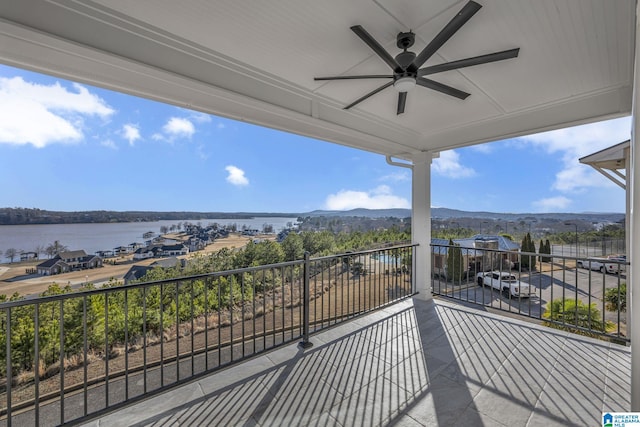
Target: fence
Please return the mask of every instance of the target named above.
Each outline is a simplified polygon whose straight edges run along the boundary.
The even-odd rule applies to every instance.
[[[607,260],[607,267],[602,265],[602,259],[581,258],[521,252],[513,252],[488,249],[462,248],[458,246],[432,245],[432,264],[438,267],[456,250],[460,265],[454,267],[456,272],[450,273],[444,269],[433,268],[432,289],[434,294],[533,318],[550,326],[583,334],[608,338],[620,342],[628,342],[626,303],[627,299],[626,274],[628,263],[622,259]]]
[[[0,372],[5,379],[0,388],[0,409],[4,425],[54,425],[80,421],[137,400],[283,344],[301,340],[302,346],[310,345],[309,336],[314,332],[410,296],[415,292],[413,259],[414,245],[403,245],[380,249],[282,263],[154,282],[118,286],[0,303]]]
[[[624,239],[617,239],[605,238],[599,241],[578,242],[578,244],[552,245],[552,252],[554,255],[574,257],[597,257],[611,255],[622,254],[626,254]]]

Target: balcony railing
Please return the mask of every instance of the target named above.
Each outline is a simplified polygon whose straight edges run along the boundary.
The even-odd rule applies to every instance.
[[[309,334],[415,294],[414,245],[399,245],[386,248],[289,262],[146,283],[117,286],[0,303],[0,374],[4,378],[0,386],[0,423],[7,425],[53,425],[80,421],[166,389],[280,345],[299,340],[303,346],[310,345]]]
[[[504,251],[486,248],[479,249],[445,245],[432,245],[431,255],[433,268],[432,289],[434,294],[532,318],[550,326],[587,335],[601,337],[619,342],[628,342],[626,306],[627,295],[626,286],[626,273],[629,264],[623,259],[607,259],[608,267],[602,267],[602,258],[581,258],[524,252]]]

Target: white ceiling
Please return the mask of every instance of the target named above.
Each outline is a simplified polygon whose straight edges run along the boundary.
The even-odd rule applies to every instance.
[[[520,47],[518,58],[431,75],[432,79],[472,94],[464,101],[419,86],[409,93],[404,115],[396,115],[397,93],[391,87],[346,111],[343,107],[387,81],[378,80],[314,81],[315,76],[361,74],[390,74],[390,69],[349,27],[360,24],[394,57],[399,51],[395,44],[397,32],[412,30],[417,35],[413,51],[419,52],[453,17],[467,1],[439,0],[283,0],[271,1],[205,0],[23,0],[0,2],[0,62],[224,116],[410,160],[413,153],[446,149],[631,114],[635,13],[635,0],[477,0],[483,6],[424,66]]]

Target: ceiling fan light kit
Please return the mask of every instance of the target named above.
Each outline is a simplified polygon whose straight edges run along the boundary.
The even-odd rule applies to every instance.
[[[394,81],[393,85],[397,92],[408,92],[416,86],[416,77],[406,76],[405,77],[401,77]]]
[[[412,32],[402,32],[397,35],[397,47],[404,50],[394,58],[360,25],[352,26],[351,30],[365,43],[393,70],[393,74],[383,75],[367,75],[345,76],[315,77],[316,80],[393,79],[361,97],[343,108],[349,109],[390,86],[398,92],[397,115],[404,113],[407,95],[416,85],[421,86],[464,100],[471,94],[427,78],[425,76],[438,73],[517,57],[519,53],[519,48],[507,50],[420,68],[430,58],[483,6],[474,1],[470,0],[418,55],[408,50],[414,43],[416,35]]]

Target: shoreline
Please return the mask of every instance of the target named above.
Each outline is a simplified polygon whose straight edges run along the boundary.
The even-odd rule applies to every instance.
[[[137,265],[147,266],[163,258],[152,258],[133,262],[132,255],[127,256],[107,259],[116,259],[116,265],[105,262],[103,266],[95,269],[81,270],[50,276],[43,276],[35,274],[26,274],[25,269],[34,267],[46,259],[35,260],[5,264],[0,264],[0,293],[9,297],[16,292],[25,297],[33,297],[42,293],[51,285],[55,283],[61,286],[69,285],[73,287],[78,287],[86,283],[90,283],[99,286],[107,282],[111,279],[122,280],[124,276],[132,266]],[[188,258],[197,254],[208,254],[224,248],[242,248],[255,239],[270,240],[276,239],[274,235],[243,236],[238,233],[231,233],[228,237],[219,239],[202,250],[191,253],[178,258]]]

